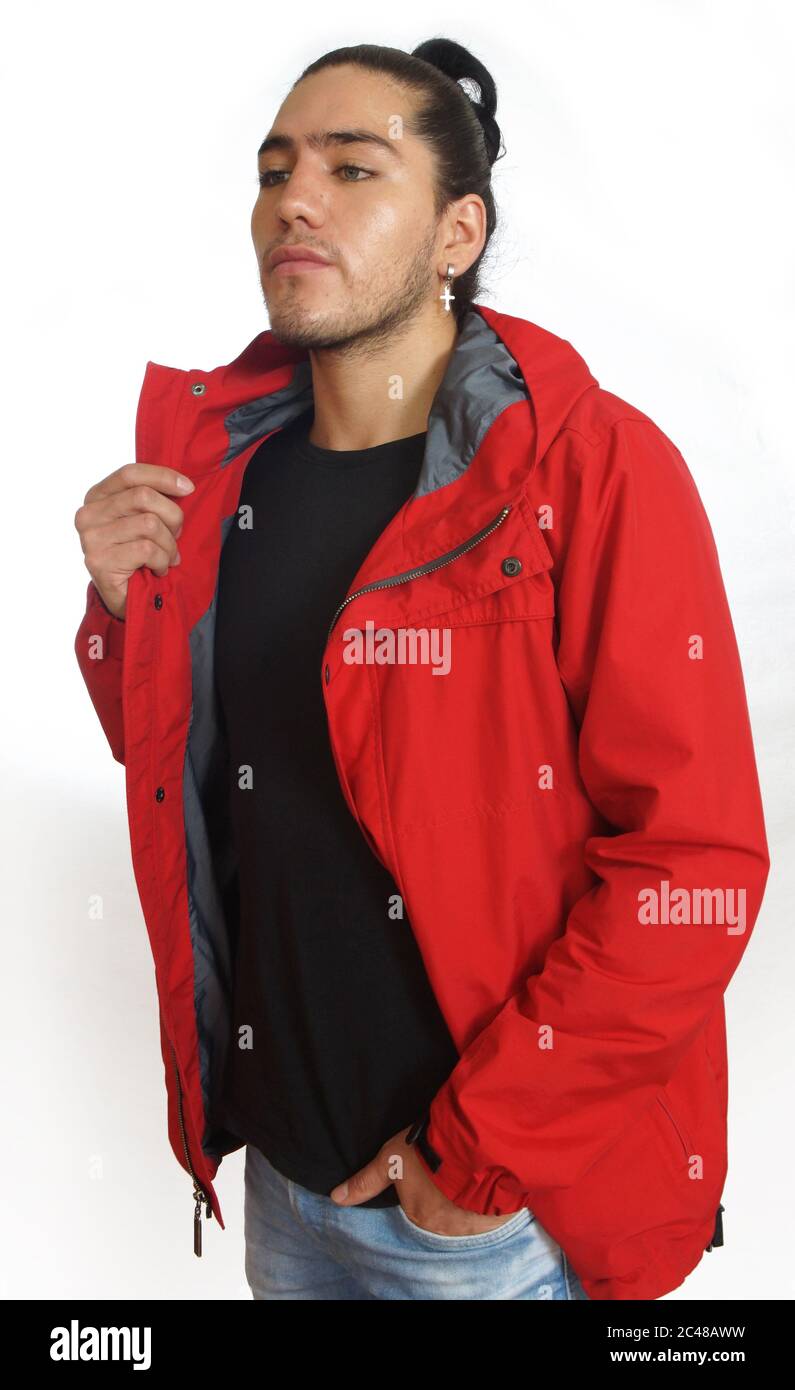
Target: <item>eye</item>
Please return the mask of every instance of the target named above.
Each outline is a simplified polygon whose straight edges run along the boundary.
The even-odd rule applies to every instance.
[[[272,186],[270,179],[272,175],[279,175],[290,171],[285,170],[273,169],[268,169],[258,175],[258,181],[260,188],[264,188]]]
[[[258,183],[260,188],[272,188],[281,177],[289,174],[289,170],[273,168],[260,172],[258,176]],[[334,172],[346,174],[351,171],[357,175],[365,175],[364,179],[357,177],[353,178],[343,177],[342,182],[361,182],[373,177],[373,172],[362,167],[351,164],[343,164]]]
[[[366,174],[367,178],[371,176],[371,172],[359,166],[347,164],[340,167],[337,172],[352,170],[358,173]],[[358,182],[364,180],[356,179],[343,179],[344,182]]]

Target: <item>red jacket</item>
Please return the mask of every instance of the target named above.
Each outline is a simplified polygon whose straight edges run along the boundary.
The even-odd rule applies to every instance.
[[[757,917],[770,863],[740,662],[712,533],[692,477],[678,449],[647,415],[602,388],[570,343],[527,321],[478,306],[468,314],[432,408],[418,487],[373,546],[335,614],[318,671],[342,793],[370,848],[394,878],[460,1061],[431,1104],[421,1160],[441,1190],[463,1209],[501,1215],[526,1205],[561,1246],[592,1299],[655,1299],[680,1285],[712,1240],[727,1171],[727,1059],[723,997]],[[138,407],[135,458],[186,472],[197,485],[182,505],[181,563],[161,579],[143,567],[130,578],[125,622],[111,617],[91,582],[75,653],[115,758],[124,763],[133,867],[155,962],[171,1147],[194,1181],[194,1195],[223,1223],[213,1180],[228,1145],[208,1121],[229,1034],[228,887],[235,873],[234,846],[219,807],[217,713],[211,672],[220,544],[233,524],[245,467],[263,439],[312,404],[308,354],[280,346],[266,330],[229,364],[207,372],[147,364]],[[350,662],[346,632],[382,628],[450,629],[451,670],[437,677],[423,662]]]

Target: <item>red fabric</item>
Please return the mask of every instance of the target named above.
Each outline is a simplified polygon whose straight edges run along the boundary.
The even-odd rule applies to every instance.
[[[410,582],[354,598],[336,624],[319,669],[342,792],[368,843],[395,879],[461,1060],[432,1102],[427,1138],[443,1161],[431,1177],[448,1197],[473,1212],[504,1214],[526,1204],[563,1248],[591,1299],[657,1298],[681,1284],[709,1243],[726,1176],[727,1064],[723,996],[749,941],[763,895],[769,860],[743,677],[714,540],[690,472],[677,448],[649,417],[600,387],[571,345],[533,324],[478,306],[521,367],[530,395],[497,417],[460,480],[406,503],[365,558],[348,591],[439,557],[509,510],[491,534],[453,562]],[[221,517],[234,511],[250,448],[221,470],[228,443],[224,418],[238,405],[286,385],[301,354],[281,349],[266,332],[232,363],[211,372],[183,372],[149,363],[139,404],[137,457],[178,467],[198,484],[183,504],[182,563],[162,580],[141,569],[131,579],[125,625],[103,614],[92,585],[76,644],[80,666],[115,758],[126,763],[133,863],[156,964],[172,1145],[181,1163],[169,1040],[181,1058],[189,1150],[221,1219],[212,1181],[218,1165],[199,1151],[204,1119],[199,1081],[181,799],[182,762],[190,707],[188,633],[212,599],[217,574]],[[349,665],[344,659],[344,631],[371,621],[382,627],[449,627],[453,664],[443,677],[421,664]],[[666,884],[694,909],[700,892],[745,894],[745,926],[640,922],[638,895]],[[88,660],[89,635],[105,639],[105,661]]]
[[[94,583],[90,579],[87,590],[86,610],[75,639],[75,651],[79,666],[107,737],[114,758],[120,763],[124,763],[124,746],[122,704],[122,668],[124,645],[125,623],[113,616],[105,606]]]

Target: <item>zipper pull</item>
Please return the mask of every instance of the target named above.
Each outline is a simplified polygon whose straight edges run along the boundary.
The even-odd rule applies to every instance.
[[[195,1207],[194,1210],[194,1254],[200,1258],[202,1254],[202,1228],[201,1224],[203,1195],[199,1186],[194,1186]]]

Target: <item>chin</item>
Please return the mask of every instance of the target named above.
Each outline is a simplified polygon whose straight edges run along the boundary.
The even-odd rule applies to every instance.
[[[339,316],[326,312],[303,311],[295,306],[288,310],[281,309],[277,306],[267,306],[271,330],[275,339],[285,346],[308,349],[317,349],[333,347],[349,339],[351,327],[341,322]]]

